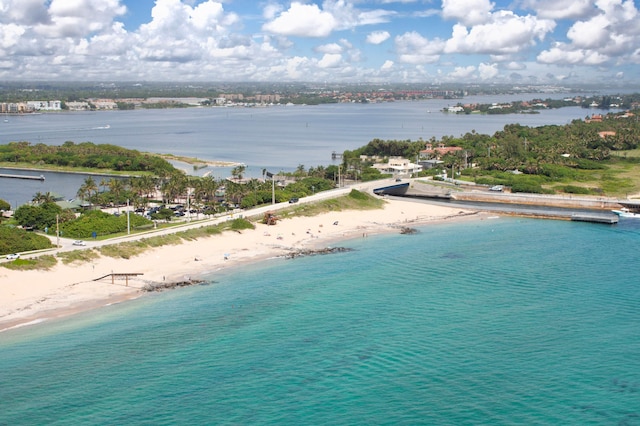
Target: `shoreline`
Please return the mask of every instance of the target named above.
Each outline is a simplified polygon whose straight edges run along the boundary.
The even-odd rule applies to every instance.
[[[388,198],[383,208],[372,210],[349,210],[323,213],[317,216],[284,218],[271,226],[255,222],[255,229],[240,232],[226,231],[222,234],[153,249],[129,259],[118,259],[102,256],[94,262],[64,265],[60,263],[48,271],[15,271],[0,267],[0,332],[37,324],[141,297],[145,295],[144,286],[201,280],[223,270],[230,271],[243,266],[282,257],[297,250],[317,250],[359,237],[400,231],[402,227],[421,226],[452,221],[484,219],[485,213],[457,207],[445,207]],[[142,273],[137,277],[128,278],[128,287],[123,279],[111,279],[110,273]]]

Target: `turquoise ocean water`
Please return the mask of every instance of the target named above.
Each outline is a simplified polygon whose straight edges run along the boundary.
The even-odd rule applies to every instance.
[[[558,221],[504,218],[422,227],[417,235],[380,235],[341,243],[356,250],[333,255],[273,261],[213,276],[207,285],[157,294],[76,317],[0,333],[0,425],[118,424],[349,424],[640,425],[640,270],[639,265],[640,223],[627,219],[614,226]]]

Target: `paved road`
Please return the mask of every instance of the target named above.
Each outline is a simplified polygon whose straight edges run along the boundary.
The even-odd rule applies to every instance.
[[[190,220],[189,216],[184,217],[185,221],[181,224],[167,228],[151,230],[105,240],[85,240],[85,246],[79,246],[73,245],[74,239],[52,236],[48,236],[54,245],[59,243],[59,247],[38,252],[21,254],[21,258],[32,258],[47,254],[55,255],[59,253],[82,249],[97,248],[107,245],[136,240],[145,237],[167,235],[191,229],[214,225],[238,218],[245,217],[261,217],[266,211],[278,211],[292,206],[288,201],[247,210],[237,210],[224,215],[197,220]],[[374,188],[385,185],[395,183],[392,178],[379,181],[360,183],[322,192],[306,197],[300,198],[297,204],[304,204],[337,197],[347,194],[353,189],[370,192]]]

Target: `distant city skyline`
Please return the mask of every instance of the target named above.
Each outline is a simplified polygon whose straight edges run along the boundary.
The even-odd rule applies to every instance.
[[[0,0],[0,80],[99,81],[160,81],[299,82],[356,83],[360,82],[445,84],[449,83],[550,84],[566,85],[595,84],[637,86],[640,75],[640,0],[398,0],[352,1],[344,0],[277,2],[173,0]]]

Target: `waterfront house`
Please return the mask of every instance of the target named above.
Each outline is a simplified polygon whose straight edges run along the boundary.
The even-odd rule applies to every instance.
[[[390,157],[387,163],[378,163],[373,165],[372,167],[378,170],[382,173],[396,175],[408,175],[421,172],[424,169],[421,165],[413,163],[406,159],[401,157]]]
[[[434,157],[438,159],[443,156],[447,154],[452,154],[458,151],[462,151],[462,147],[452,146],[446,146],[442,143],[439,143],[435,148],[432,143],[427,143],[425,149],[420,151],[420,156],[426,158]]]

